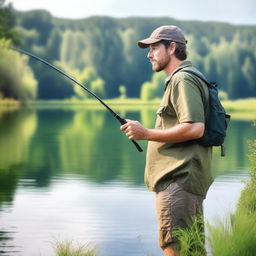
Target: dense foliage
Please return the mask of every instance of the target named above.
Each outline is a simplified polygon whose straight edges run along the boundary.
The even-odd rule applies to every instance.
[[[11,50],[7,48],[10,42],[3,39],[0,39],[0,94],[0,98],[9,98],[18,99],[24,101],[31,99],[35,99],[37,95],[37,82],[35,79],[30,67],[28,65],[28,60],[27,56],[22,56],[18,53]]]
[[[13,41],[18,42],[18,39],[17,35],[13,29],[13,28],[15,24],[15,19],[12,12],[12,8],[11,4],[7,5],[5,4],[5,0],[0,0],[0,38],[12,39]]]
[[[5,98],[10,98],[19,100],[26,101],[30,99],[35,99],[37,96],[37,82],[35,78],[31,69],[28,64],[28,58],[20,54],[9,49],[8,48],[11,42],[18,43],[18,33],[14,30],[15,20],[14,16],[12,13],[12,9],[11,5],[5,6],[4,0],[0,0],[0,99]]]
[[[137,41],[148,36],[154,28],[164,24],[172,24],[180,26],[184,31],[188,40],[189,59],[212,81],[218,81],[221,90],[225,91],[230,99],[253,97],[256,96],[256,83],[254,79],[254,72],[256,68],[256,26],[236,26],[224,23],[179,21],[169,18],[127,18],[119,19],[107,17],[92,17],[78,20],[62,19],[53,18],[47,11],[31,11],[29,12],[15,12],[15,26],[21,38],[20,47],[26,49],[60,67],[79,80],[83,76],[82,82],[92,89],[96,89],[103,97],[111,98],[120,96],[120,88],[125,91],[126,97],[140,97],[144,99],[150,99],[161,96],[162,90],[162,81],[166,78],[164,74],[156,74],[152,77],[153,73],[149,62],[146,57],[147,51],[138,48]],[[45,66],[30,59],[30,64],[38,81],[38,97],[43,99],[81,97],[81,92],[71,86],[70,82],[51,71]],[[95,74],[94,85],[87,79],[88,75],[82,75],[87,72]]]

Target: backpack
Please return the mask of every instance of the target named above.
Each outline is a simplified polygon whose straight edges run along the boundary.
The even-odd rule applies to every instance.
[[[226,135],[227,128],[231,117],[229,114],[227,114],[218,97],[218,93],[217,84],[208,82],[206,78],[205,78],[200,74],[196,72],[191,70],[186,70],[184,69],[180,71],[189,73],[196,76],[206,83],[208,87],[209,91],[209,96],[210,112],[205,124],[205,131],[203,137],[198,140],[201,145],[208,146],[221,146],[221,156],[225,156],[224,146],[224,142]]]

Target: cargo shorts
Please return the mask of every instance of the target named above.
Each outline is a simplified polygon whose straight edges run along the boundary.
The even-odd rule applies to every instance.
[[[156,193],[156,211],[158,224],[159,236],[159,245],[163,250],[167,247],[172,247],[177,248],[178,244],[178,241],[173,234],[174,228],[186,228],[192,220],[195,217],[203,214],[203,203],[204,197],[190,193],[186,191],[176,182],[172,182],[167,188],[162,191]],[[203,223],[202,228],[203,230]]]

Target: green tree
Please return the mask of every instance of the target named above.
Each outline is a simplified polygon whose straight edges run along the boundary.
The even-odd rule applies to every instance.
[[[15,24],[15,18],[12,12],[12,6],[11,4],[5,5],[5,0],[0,0],[0,38],[5,38],[10,39],[15,42],[17,43],[19,40],[18,35],[14,29],[13,28]]]
[[[104,98],[106,96],[105,87],[104,89],[105,82],[100,78],[98,78],[96,79],[91,82],[91,86],[90,86],[92,91],[98,96],[102,98]]]
[[[20,100],[24,101],[36,98],[37,94],[37,82],[34,76],[32,71],[28,65],[28,59],[27,57],[7,48],[11,42],[1,39],[0,42],[0,92],[4,98],[11,98]]]
[[[248,89],[251,95],[252,96],[256,96],[255,89],[255,78],[256,62],[252,60],[252,58],[248,56],[245,59],[244,64],[242,66],[242,71],[244,76],[246,80],[248,85]]]
[[[79,31],[74,31],[70,29],[64,29],[66,30],[62,33],[62,37],[60,47],[60,60],[62,63],[66,63],[71,69],[77,69],[82,70],[86,66],[92,66],[91,54],[93,46],[90,43],[88,39],[91,36],[85,32]]]
[[[154,92],[152,86],[153,85],[149,82],[144,82],[142,85],[141,92],[141,96],[139,97],[143,100],[149,100],[154,99]]]
[[[26,49],[28,49],[32,48],[33,45],[37,45],[37,44],[39,37],[39,32],[34,29],[27,29],[21,26],[17,26],[16,28],[15,26],[15,30],[19,36],[19,44],[22,45],[26,45]]]
[[[144,82],[141,88],[141,99],[146,100],[150,100],[156,98],[161,98],[163,94],[164,90],[164,83],[166,76],[167,75],[163,72],[158,72],[153,74],[152,79],[150,82]]]
[[[229,98],[235,99],[255,96],[256,90],[256,83],[252,78],[252,70],[255,70],[256,56],[256,26],[236,26],[222,23],[206,22],[194,22],[186,23],[168,18],[133,18],[117,19],[105,17],[95,17],[79,20],[73,20],[52,18],[49,13],[43,11],[15,12],[16,24],[26,30],[20,33],[23,37],[22,46],[27,49],[50,61],[59,61],[71,70],[77,70],[80,74],[88,66],[93,67],[98,75],[104,82],[106,97],[119,97],[119,84],[125,84],[127,97],[138,97],[142,90],[143,83],[152,79],[152,71],[150,62],[146,58],[148,50],[138,49],[137,41],[148,36],[154,28],[163,24],[176,24],[184,30],[188,43],[188,57],[198,69],[204,73],[210,81],[215,81],[219,84],[219,88],[227,93]],[[32,67],[39,82],[39,87],[43,86],[42,82],[42,70],[36,63]],[[161,91],[154,91],[152,94],[161,95]],[[162,86],[151,89],[163,90]],[[52,84],[55,76],[52,76]]]
[[[73,50],[75,46],[76,48],[74,36],[71,30],[66,30],[63,34],[62,38],[62,42],[60,56],[60,61],[63,63],[65,63],[72,68],[74,68],[73,63],[73,55],[74,57]]]
[[[38,98],[41,99],[67,99],[73,96],[74,94],[74,88],[70,81],[66,78],[60,75],[53,70],[44,71],[42,76],[40,76],[39,84],[38,89]],[[41,73],[45,68],[45,66],[41,65],[41,68],[38,69],[39,70],[41,69]]]
[[[23,17],[21,20],[21,26],[22,26],[27,29],[34,29],[39,32],[39,37],[38,44],[43,45],[45,45],[50,35],[52,28],[53,28],[52,17],[48,12],[39,10],[41,11],[35,11],[27,12]]]
[[[98,75],[96,71],[93,67],[86,67],[81,73],[77,73],[76,76],[77,80],[82,84],[84,85],[92,91],[97,95],[101,97],[105,97],[106,95],[105,89],[104,87],[105,83],[104,82]],[[84,91],[85,90],[78,86],[76,86],[74,91],[75,91],[76,96],[79,98],[85,99],[91,97],[89,94]]]
[[[49,56],[49,60],[59,60],[60,56],[60,47],[62,39],[61,35],[61,31],[57,29],[53,29],[50,35],[46,45],[47,51],[47,55]]]
[[[117,97],[119,93],[118,90],[119,85],[122,81],[123,71],[123,67],[121,64],[123,63],[122,46],[122,42],[119,36],[117,29],[117,25],[113,19],[104,19],[104,22],[101,27],[96,27],[90,30],[90,36],[88,37],[91,47],[90,57],[90,61],[95,68],[97,72],[100,76],[105,81],[106,85],[106,91],[107,97]]]
[[[130,26],[125,29],[121,29],[119,33],[121,38],[123,47],[122,52],[123,50],[124,61],[122,64],[125,70],[124,76],[122,82],[126,85],[127,93],[127,97],[137,97],[140,93],[143,82],[151,78],[152,72],[148,62],[146,58],[146,51],[142,51],[137,45],[136,43],[140,38],[139,34],[135,27]]]
[[[120,85],[119,87],[120,97],[121,99],[125,99],[126,97],[126,87],[124,85]]]

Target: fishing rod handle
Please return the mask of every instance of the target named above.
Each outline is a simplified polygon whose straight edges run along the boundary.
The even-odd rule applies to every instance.
[[[135,146],[139,152],[143,152],[143,150],[137,142],[133,140],[130,141],[135,145]],[[124,124],[128,122],[123,118],[118,115],[116,115],[116,117],[121,124],[123,125]]]
[[[137,142],[133,140],[130,141],[135,145],[135,146],[139,152],[143,152],[143,150]]]

